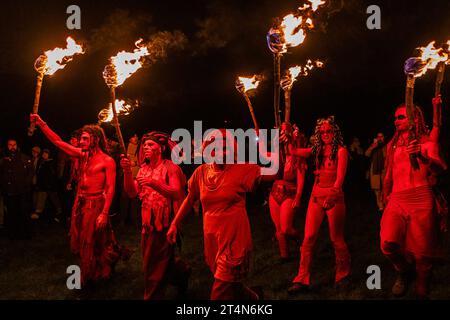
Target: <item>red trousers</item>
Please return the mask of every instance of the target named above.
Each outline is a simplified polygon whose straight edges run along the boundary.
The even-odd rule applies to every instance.
[[[78,195],[73,208],[71,221],[70,238],[71,249],[73,253],[80,256],[81,281],[83,285],[89,280],[96,280],[109,278],[113,270],[115,265],[121,256],[121,252],[109,223],[107,227],[100,230],[96,229],[96,222],[97,218],[102,212],[105,200],[103,195],[89,196]]]
[[[144,284],[145,288],[144,295],[144,300],[159,300],[164,299],[164,293],[167,284],[172,284],[177,286],[181,286],[186,282],[189,275],[189,267],[185,262],[174,256],[174,246],[168,243],[166,234],[167,229],[159,232],[153,231],[142,234],[141,242],[143,259]]]
[[[299,271],[293,282],[308,285],[310,284],[310,275],[313,251],[318,235],[321,224],[325,215],[325,211],[322,207],[324,199],[323,197],[316,197],[312,194],[309,204],[306,219],[304,237],[301,249],[301,257]],[[350,274],[350,255],[344,237],[345,211],[345,203],[342,195],[338,200],[333,208],[326,211],[328,219],[330,237],[334,247],[336,260],[336,265],[335,282],[338,282]]]

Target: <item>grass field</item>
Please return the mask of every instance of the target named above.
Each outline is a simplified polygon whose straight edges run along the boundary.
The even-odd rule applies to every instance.
[[[299,260],[299,244],[290,244],[295,259],[288,263],[281,264],[278,259],[277,243],[273,239],[274,230],[267,206],[251,204],[249,209],[249,213],[254,243],[254,254],[251,272],[246,282],[250,286],[262,286],[266,299],[282,300],[289,299],[391,299],[390,289],[394,279],[394,271],[379,250],[379,215],[371,204],[369,197],[362,198],[347,192],[347,206],[348,210],[346,230],[346,237],[352,257],[352,283],[346,292],[336,292],[332,284],[334,273],[334,254],[328,235],[327,224],[324,220],[316,247],[312,278],[312,289],[310,293],[293,297],[289,296],[286,290],[297,271]],[[60,225],[39,220],[34,226],[35,233],[32,241],[8,241],[4,235],[0,233],[0,299],[19,299],[60,300],[81,298],[79,292],[68,290],[66,286],[66,268],[78,261],[70,254],[65,229]],[[116,230],[119,241],[135,251],[130,261],[118,264],[114,277],[107,282],[99,284],[93,292],[82,296],[83,299],[142,299],[143,289],[140,248],[140,233],[138,227],[127,226]],[[188,300],[208,299],[213,277],[203,261],[202,217],[190,215],[184,223],[184,242],[181,254],[191,265],[193,269],[188,295]],[[447,262],[435,267],[431,295],[431,299],[450,299],[450,269]],[[366,286],[367,275],[366,270],[369,265],[378,265],[381,269],[382,290],[368,290]],[[306,208],[302,207],[297,214],[295,222],[296,227],[303,231],[305,212]],[[168,299],[175,297],[175,289],[169,288],[167,294]],[[414,299],[412,287],[405,299]],[[449,246],[446,245],[447,261],[450,256]],[[446,244],[450,243],[447,235]]]

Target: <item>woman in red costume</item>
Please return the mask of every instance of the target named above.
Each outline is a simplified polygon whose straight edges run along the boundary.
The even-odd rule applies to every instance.
[[[246,193],[253,191],[262,180],[273,180],[276,176],[261,175],[261,168],[255,164],[227,164],[223,161],[215,161],[209,164],[204,164],[197,168],[188,182],[188,194],[171,225],[167,235],[170,242],[174,243],[178,229],[182,221],[191,209],[196,200],[200,199],[203,211],[204,248],[205,260],[214,276],[214,282],[210,296],[212,300],[256,299],[260,298],[255,292],[246,286],[242,282],[248,273],[252,248],[251,232],[246,210]],[[225,159],[228,153],[236,154],[235,137],[227,130],[216,130],[205,139],[204,148],[210,145],[217,146],[211,154],[216,159]]]
[[[301,247],[301,257],[299,271],[288,291],[291,295],[308,290],[310,283],[310,274],[312,262],[313,249],[316,242],[321,224],[326,214],[328,218],[330,237],[334,247],[336,262],[335,284],[338,286],[344,283],[350,273],[350,255],[344,237],[344,230],[346,210],[342,188],[347,168],[348,152],[344,146],[341,132],[333,116],[318,120],[315,130],[312,148],[295,149],[290,147],[291,154],[305,158],[313,156],[315,164],[315,180],[307,211],[303,243]]]

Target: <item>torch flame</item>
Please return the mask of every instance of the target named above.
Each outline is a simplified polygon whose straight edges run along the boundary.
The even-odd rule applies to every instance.
[[[303,43],[306,37],[305,29],[304,31],[301,27],[303,21],[303,17],[299,16],[298,17],[293,14],[289,14],[283,18],[281,25],[283,31],[284,37],[283,52],[287,52],[286,51],[288,47],[295,47]]]
[[[260,82],[261,81],[257,80],[257,76],[255,74],[252,78],[242,77],[238,77],[239,80],[238,80],[243,87],[243,91],[244,93],[250,90],[255,89],[259,86]]]
[[[134,104],[130,104],[125,102],[124,100],[120,100],[116,99],[115,102],[116,113],[121,116],[125,115],[129,115],[133,110],[139,106],[137,101],[134,102]],[[111,107],[111,102],[108,107],[108,108],[103,109],[99,112],[98,117],[100,123],[107,123],[112,121],[113,119],[113,111]]]
[[[423,65],[414,75],[417,78],[423,76],[427,71],[431,69],[435,69],[440,62],[448,62],[448,55],[442,47],[438,49],[434,47],[436,41],[431,41],[426,47],[421,47],[417,49],[421,52],[421,56],[418,58],[422,61]]]
[[[67,43],[66,48],[54,48],[56,49],[46,51],[43,55],[39,57],[35,64],[35,67],[38,72],[42,72],[46,75],[53,75],[57,71],[64,68],[68,62],[70,62],[75,54],[84,54],[83,48],[78,44],[70,36],[66,40]]]
[[[139,39],[135,44],[137,48],[132,52],[127,52],[123,51],[119,52],[115,57],[111,57],[111,62],[113,70],[105,70],[104,75],[105,80],[108,85],[116,87],[122,85],[127,78],[128,78],[143,66],[141,60],[144,56],[148,56],[149,54],[148,48],[142,44],[143,39]],[[109,73],[113,72],[113,74]]]
[[[314,12],[322,5],[326,3],[326,1],[318,0],[307,0],[311,3],[309,4],[305,4],[301,7],[297,8],[301,11],[308,10],[306,9],[311,9],[312,12]]]
[[[302,76],[304,77],[308,76],[310,70],[311,70],[315,67],[319,68],[323,67],[323,62],[322,62],[318,60],[313,62],[312,60],[308,60],[305,66],[297,66],[289,68],[287,73],[285,77],[282,79],[281,84],[284,90],[289,89],[291,88],[293,84],[297,79],[298,76]]]

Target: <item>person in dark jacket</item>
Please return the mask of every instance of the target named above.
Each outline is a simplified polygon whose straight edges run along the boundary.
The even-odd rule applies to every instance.
[[[50,156],[50,152],[48,149],[44,149],[42,152],[41,158],[38,163],[36,173],[37,181],[36,185],[37,195],[37,200],[35,212],[31,218],[37,219],[44,210],[47,198],[50,200],[55,209],[56,213],[53,219],[57,222],[59,222],[62,214],[62,208],[60,200],[57,192],[58,182],[54,161]]]
[[[31,188],[33,173],[32,163],[29,157],[20,152],[15,139],[9,139],[7,143],[7,149],[4,156],[0,160],[0,189],[3,195],[6,210],[5,215],[5,225],[8,237],[11,239],[27,239],[31,238],[31,230],[29,217],[31,206]]]

